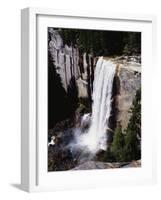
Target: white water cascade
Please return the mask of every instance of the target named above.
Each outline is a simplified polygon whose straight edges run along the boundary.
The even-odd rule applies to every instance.
[[[100,57],[97,62],[95,72],[93,87],[93,94],[92,99],[93,97],[92,114],[91,125],[87,133],[82,134],[79,139],[79,144],[82,146],[86,147],[91,153],[96,153],[98,150],[103,149],[101,150],[106,150],[107,146],[107,132],[110,114],[111,112],[112,93],[113,81],[115,73],[116,65],[110,61],[104,60],[103,57]]]

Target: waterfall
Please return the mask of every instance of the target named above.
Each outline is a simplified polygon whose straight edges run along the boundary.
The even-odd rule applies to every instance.
[[[97,62],[95,71],[93,87],[93,93],[92,97],[93,101],[92,110],[92,115],[91,124],[89,129],[87,133],[82,134],[80,138],[79,139],[79,144],[82,146],[86,146],[90,152],[96,153],[98,150],[103,149],[101,150],[106,150],[107,146],[107,132],[109,121],[111,111],[111,107],[113,82],[116,67],[115,64],[110,61],[107,61],[102,58],[104,57],[100,57]]]
[[[71,144],[75,147],[80,147],[84,149],[87,147],[88,151],[94,153],[101,149],[106,150],[107,146],[107,132],[111,110],[111,104],[113,81],[115,73],[115,64],[108,60],[103,59],[103,57],[99,58],[96,64],[96,68],[94,73],[94,77],[92,72],[94,71],[93,66],[91,66],[91,57],[85,53],[83,55],[82,62],[83,68],[82,72],[79,68],[79,53],[78,48],[62,44],[64,43],[59,33],[59,30],[55,30],[54,28],[49,28],[48,30],[50,37],[49,46],[49,50],[53,59],[56,71],[60,76],[63,86],[66,91],[70,83],[71,78],[74,76],[77,82],[79,94],[79,97],[88,97],[88,84],[92,84],[90,86],[91,91],[93,91],[92,97],[93,101],[92,110],[92,114],[87,114],[82,117],[82,121],[81,125],[84,126],[88,125],[89,120],[90,122],[90,126],[87,132],[80,133],[77,129],[78,134],[75,134],[76,139],[75,144]],[[88,76],[91,76],[89,83],[87,82]],[[87,64],[87,55],[90,61]],[[89,64],[90,69],[88,72],[88,65]],[[94,79],[93,86],[92,85],[93,77]]]

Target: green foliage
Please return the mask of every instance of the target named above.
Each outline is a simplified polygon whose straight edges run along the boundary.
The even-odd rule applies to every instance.
[[[133,105],[131,109],[132,117],[131,115],[130,121],[128,127],[132,129],[135,129],[138,136],[140,137],[141,135],[141,89],[137,90],[135,98],[133,101]]]
[[[131,32],[115,31],[111,31],[91,30],[71,29],[59,29],[59,31],[63,39],[65,45],[66,44],[75,46],[79,46],[80,53],[81,52],[83,52],[90,53],[96,56],[119,55],[124,54],[131,55],[140,54],[141,50],[141,33],[137,32]]]
[[[60,32],[61,37],[62,36],[64,44],[66,44],[70,46],[71,45],[75,45],[77,42],[78,35],[79,31],[75,29],[61,29]]]
[[[125,143],[125,159],[128,161],[132,160],[136,160],[140,159],[141,155],[141,148],[140,144],[141,136],[141,90],[139,89],[136,93],[135,99],[134,99],[132,108],[131,109],[131,117],[129,121],[128,126],[126,130]]]
[[[131,114],[131,118],[130,119],[126,130],[124,131],[125,133],[122,132],[122,129],[120,125],[116,128],[114,135],[113,142],[111,146],[111,151],[115,158],[115,160],[119,162],[124,161],[128,161],[137,160],[141,158],[141,113],[141,90],[139,89],[136,93],[135,99],[133,100],[133,104],[130,110]]]
[[[115,132],[112,145],[111,146],[111,151],[114,156],[116,160],[117,161],[119,162],[124,161],[124,150],[125,142],[124,135],[123,135],[121,126],[120,125],[116,128]]]
[[[141,33],[135,32],[128,32],[126,37],[124,39],[125,44],[124,48],[123,53],[129,55],[133,55],[140,54],[141,52]]]

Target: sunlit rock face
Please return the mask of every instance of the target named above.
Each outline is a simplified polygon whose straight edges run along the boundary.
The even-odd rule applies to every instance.
[[[115,104],[116,116],[116,120],[118,124],[119,122],[124,130],[127,126],[129,119],[131,115],[129,111],[132,105],[133,100],[135,96],[137,90],[140,89],[141,85],[141,65],[138,63],[128,63],[126,62],[123,64],[118,65],[118,70],[116,75],[117,77],[117,90],[115,98],[116,100]]]
[[[96,59],[93,58],[85,52],[80,55],[78,47],[72,45],[70,46],[66,44],[64,44],[63,40],[60,34],[60,31],[53,28],[49,28],[48,31],[48,44],[49,42],[48,48],[53,60],[53,62],[56,68],[56,72],[60,75],[64,89],[67,91],[69,85],[72,78],[73,77],[74,77],[77,84],[78,90],[78,97],[84,98],[88,98],[89,96],[89,92],[92,93],[92,86],[94,70],[94,67],[96,63]]]
[[[68,86],[70,83],[72,77],[76,77],[74,78],[77,79],[79,78],[79,70],[78,65],[79,53],[78,48],[74,48],[73,46],[69,46],[63,43],[62,37],[61,36],[59,32],[59,30],[56,30],[52,28],[49,28],[48,32],[50,37],[48,37],[49,39],[49,49],[48,49],[52,57],[54,64],[56,68],[57,73],[60,75],[64,89],[67,91]]]

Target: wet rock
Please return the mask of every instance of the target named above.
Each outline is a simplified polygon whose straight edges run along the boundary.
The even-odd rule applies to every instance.
[[[68,170],[76,166],[76,164],[69,149],[62,148],[62,145],[58,144],[60,145],[49,146],[48,151],[48,171],[63,171]]]
[[[81,119],[81,128],[82,130],[86,130],[90,127],[91,121],[91,114],[89,113],[87,113],[83,115]]]
[[[73,140],[74,136],[73,129],[73,123],[72,121],[68,119],[60,122],[56,124],[54,128],[49,130],[48,137],[48,142],[49,140],[48,147],[48,171],[61,171],[68,170],[76,166],[76,162],[73,157],[72,153],[68,147],[69,143]],[[52,139],[54,139],[53,141],[52,143]]]

